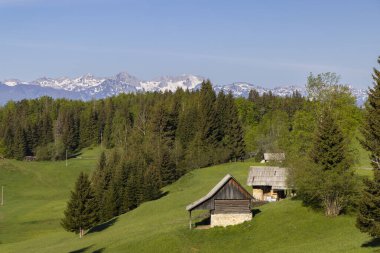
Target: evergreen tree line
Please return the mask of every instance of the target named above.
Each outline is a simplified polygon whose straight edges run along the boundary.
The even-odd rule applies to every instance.
[[[245,155],[243,132],[233,98],[231,94],[226,95],[222,92],[217,95],[214,92],[210,83],[206,81],[198,92],[191,93],[179,91],[173,94],[153,94],[152,99],[139,101],[136,116],[131,115],[127,120],[127,127],[119,130],[125,138],[117,139],[120,143],[115,145],[107,139],[107,135],[103,135],[105,145],[113,148],[102,153],[98,166],[94,172],[91,179],[96,201],[99,205],[99,220],[104,221],[135,208],[142,202],[159,198],[161,194],[161,188],[175,181],[185,173],[191,169],[229,161],[235,161],[243,159]],[[125,120],[125,117],[119,117],[118,121]]]
[[[127,152],[138,144],[145,154],[154,153],[156,157],[148,159],[160,159],[165,158],[182,170],[197,167],[202,167],[217,163],[245,158],[245,147],[243,137],[243,131],[232,94],[221,93],[216,95],[209,81],[204,82],[200,90],[192,92],[179,90],[175,92],[139,94],[123,94],[115,97],[87,102],[61,99],[55,100],[47,97],[31,100],[23,100],[19,102],[10,102],[0,109],[0,150],[5,157],[11,158],[22,159],[26,156],[35,156],[40,160],[55,160],[64,159],[67,149],[69,156],[75,155],[81,148],[101,144],[106,148],[123,147]]]
[[[1,124],[0,128],[1,148],[6,157],[21,159],[29,155],[36,156],[38,160],[64,159],[66,150],[70,156],[76,155],[81,148],[101,144],[104,150],[99,161],[98,166],[89,180],[84,174],[78,180],[76,188],[69,202],[62,225],[68,230],[74,230],[81,233],[90,226],[109,219],[134,208],[144,201],[155,199],[161,196],[160,188],[173,182],[189,170],[229,161],[239,161],[245,158],[245,146],[243,132],[233,94],[215,93],[210,82],[203,82],[200,90],[192,92],[179,90],[175,92],[138,94],[125,94],[101,100],[86,102],[61,99],[55,100],[46,97],[33,100],[24,100],[20,102],[10,102],[0,109]],[[86,200],[94,213],[87,213],[92,222],[82,224],[77,216],[86,211]],[[87,193],[86,198],[82,194]]]

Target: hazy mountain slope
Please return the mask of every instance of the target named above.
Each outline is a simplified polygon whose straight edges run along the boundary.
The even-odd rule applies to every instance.
[[[82,99],[87,99],[85,95],[78,92],[73,92],[60,89],[56,89],[48,87],[41,87],[36,85],[24,84],[19,84],[15,86],[10,86],[0,83],[0,104],[3,104],[10,100],[17,101],[24,99],[30,99],[37,98],[43,96],[49,96],[55,98],[59,98]]]

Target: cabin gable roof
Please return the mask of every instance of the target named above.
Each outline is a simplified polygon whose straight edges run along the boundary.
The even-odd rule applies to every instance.
[[[186,209],[187,211],[191,211],[195,209],[208,209],[210,210],[214,208],[214,202],[209,200],[218,199],[254,199],[250,193],[231,175],[227,174],[219,183],[214,186],[210,192],[203,197],[187,206]]]

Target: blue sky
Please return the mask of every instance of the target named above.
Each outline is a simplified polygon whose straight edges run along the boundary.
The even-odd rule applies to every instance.
[[[0,0],[0,80],[16,77],[25,80],[30,80],[43,76],[55,77],[64,76],[74,77],[87,73],[92,73],[98,76],[111,76],[121,71],[126,71],[144,80],[163,75],[174,75],[186,73],[197,74],[211,79],[214,83],[225,84],[235,81],[245,81],[268,87],[293,84],[300,85],[305,84],[308,73],[335,72],[342,76],[342,82],[358,87],[366,88],[372,84],[371,75],[372,67],[379,67],[376,61],[380,53],[380,18],[380,0],[356,1],[306,1],[283,1],[175,0],[127,0],[123,1],[111,0]]]

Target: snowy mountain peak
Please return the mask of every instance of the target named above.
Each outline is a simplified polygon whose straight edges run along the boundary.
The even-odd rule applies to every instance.
[[[32,98],[44,95],[55,97],[62,97],[87,100],[94,98],[103,98],[116,95],[122,93],[175,91],[179,88],[185,90],[196,90],[200,88],[202,82],[207,79],[200,76],[185,74],[177,76],[165,76],[150,80],[144,81],[126,72],[121,72],[112,77],[108,78],[97,77],[91,74],[86,74],[76,78],[69,78],[65,77],[57,78],[53,78],[43,77],[31,82],[22,82],[17,79],[11,79],[5,80],[0,88],[0,105],[10,99],[21,98]],[[246,82],[234,82],[234,83],[223,85],[214,85],[214,89],[217,93],[221,91],[227,93],[231,92],[235,96],[248,97],[250,91],[253,89],[257,90],[260,94],[271,91],[274,95],[283,96],[291,96],[296,90],[302,95],[306,95],[306,89],[302,87],[291,85],[272,88],[266,88]],[[358,104],[362,105],[368,96],[365,89],[352,89],[352,93],[357,97]],[[5,94],[2,98],[1,93]]]
[[[69,78],[63,77],[55,79],[46,77],[40,78],[30,83],[34,84],[33,83],[38,85],[42,87],[48,87],[57,89],[61,89],[69,91],[81,91],[91,87],[97,86],[102,83],[105,79],[106,78],[97,78],[90,74],[86,74],[86,75],[71,79]]]
[[[11,87],[15,86],[23,82],[19,81],[21,80],[15,79],[6,79],[8,80],[4,80],[3,84],[4,84]]]
[[[165,76],[158,78],[155,79],[151,81],[142,81],[141,80],[140,85],[143,91],[159,91],[163,92],[167,91],[171,91],[173,92],[180,88],[184,90],[188,90],[186,89],[192,90],[194,89],[205,80],[205,78],[193,75],[187,75],[183,74],[185,75],[175,76]]]
[[[115,76],[115,80],[119,82],[129,83],[133,85],[137,85],[140,82],[138,78],[132,75],[131,75],[127,72],[120,72]]]

